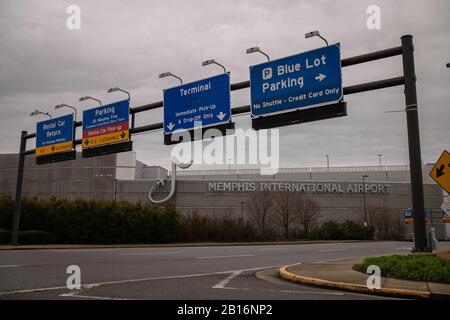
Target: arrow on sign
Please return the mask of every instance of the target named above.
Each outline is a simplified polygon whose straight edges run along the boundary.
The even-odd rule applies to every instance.
[[[220,115],[215,115],[217,116],[219,120],[223,120],[226,114],[227,113],[223,113],[222,111],[218,114]]]
[[[124,139],[126,135],[125,132],[122,132],[120,136],[123,140]]]
[[[321,73],[319,73],[319,75],[315,77],[316,80],[320,80],[318,81],[320,82],[326,78],[327,76]]]
[[[167,129],[168,127],[169,131],[173,131],[171,130],[173,129],[175,125],[171,122],[167,125]]]
[[[436,177],[438,178],[444,175],[444,169],[445,167],[443,163],[440,167],[441,168],[436,168]]]
[[[89,140],[87,139],[84,141],[85,145],[88,145],[89,144]]]
[[[51,148],[52,150],[53,152],[55,150],[55,146],[53,144]]]

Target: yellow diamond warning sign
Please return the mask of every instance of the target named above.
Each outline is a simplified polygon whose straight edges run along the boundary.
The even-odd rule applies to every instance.
[[[446,150],[444,150],[439,159],[429,174],[447,193],[450,193],[450,153]]]

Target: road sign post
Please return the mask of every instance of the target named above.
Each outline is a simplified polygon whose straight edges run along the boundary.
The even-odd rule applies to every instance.
[[[165,144],[172,144],[181,142],[171,137],[178,132],[189,131],[192,140],[195,138],[193,134],[193,129],[200,129],[215,128],[221,130],[223,134],[226,134],[226,129],[233,129],[234,125],[231,122],[230,73],[224,73],[219,75],[197,81],[172,88],[164,90],[164,123],[163,128]]]
[[[11,245],[18,245],[18,235],[20,220],[21,203],[22,191],[23,180],[24,170],[25,154],[24,153],[26,149],[26,145],[27,139],[26,140],[27,131],[22,131],[21,134],[19,155],[18,170],[17,178],[16,183],[15,200],[13,216],[13,220],[11,238]]]
[[[411,186],[412,200],[412,208],[414,216],[415,252],[425,252],[430,250],[427,245],[427,241],[425,225],[424,204],[423,179],[422,174],[422,166],[420,142],[418,115],[417,95],[416,90],[416,78],[414,62],[414,47],[411,35],[401,36],[403,65],[405,87],[404,91],[406,107],[407,125],[409,152]]]

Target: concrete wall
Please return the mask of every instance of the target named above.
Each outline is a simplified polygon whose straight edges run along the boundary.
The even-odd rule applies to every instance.
[[[367,208],[383,206],[391,210],[392,214],[401,215],[403,210],[411,207],[409,172],[406,167],[379,168],[350,167],[337,169],[332,167],[329,173],[322,168],[281,169],[277,175],[271,176],[258,175],[259,170],[204,171],[179,171],[176,195],[171,201],[183,215],[196,212],[208,215],[230,214],[236,216],[241,215],[242,207],[241,202],[249,203],[256,192],[240,191],[212,192],[208,187],[210,182],[244,182],[258,185],[263,182],[328,183],[339,183],[345,191],[349,184],[361,184],[363,173],[368,175],[367,184],[390,184],[389,193],[375,193],[370,191],[366,193]],[[76,160],[36,166],[33,155],[26,158],[23,194],[27,196],[37,196],[43,198],[56,197],[72,199],[78,198],[113,199],[135,202],[148,202],[148,190],[158,179],[167,177],[168,171],[160,167],[149,167],[136,160],[136,152],[130,152],[84,159],[79,153]],[[364,197],[362,192],[293,192],[294,195],[304,194],[320,203],[320,219],[342,221],[348,219],[362,221],[364,216]],[[439,237],[445,236],[439,209],[444,197],[441,188],[427,178],[430,167],[424,166],[424,180],[425,206],[434,212],[434,223]],[[14,154],[0,155],[0,194],[14,195],[18,156]],[[170,182],[154,196],[161,198],[168,194]],[[408,232],[412,234],[412,227],[408,225]],[[248,216],[245,204],[243,214]]]

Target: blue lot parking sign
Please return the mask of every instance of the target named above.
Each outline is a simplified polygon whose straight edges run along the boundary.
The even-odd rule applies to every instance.
[[[230,88],[230,76],[228,72],[220,75],[164,90],[164,134],[171,134],[176,130],[191,130],[199,126],[197,122],[201,121],[201,127],[209,127],[223,123],[231,122]]]
[[[252,118],[308,108],[339,102],[343,96],[340,51],[340,44],[335,44],[310,51],[253,66],[250,67],[251,111]]]

